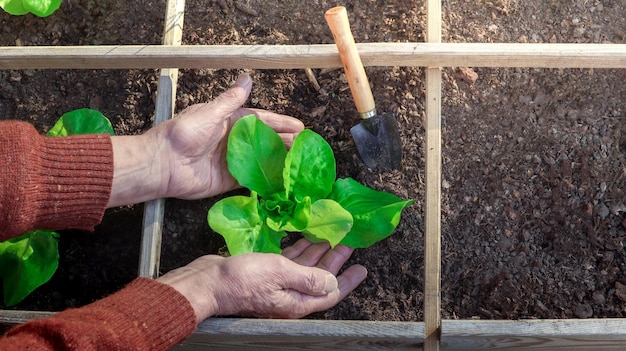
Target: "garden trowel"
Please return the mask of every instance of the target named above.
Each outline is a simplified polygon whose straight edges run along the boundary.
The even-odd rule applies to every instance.
[[[346,9],[343,5],[326,10],[325,17],[334,37],[356,107],[362,119],[359,124],[351,128],[351,132],[358,150],[359,154],[366,165],[371,168],[400,169],[402,158],[402,144],[395,116],[390,113],[378,114],[376,110],[372,92],[351,31]]]

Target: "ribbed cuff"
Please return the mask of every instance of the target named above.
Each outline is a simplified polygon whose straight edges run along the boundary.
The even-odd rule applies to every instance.
[[[35,349],[92,350],[123,350],[166,351],[190,335],[196,329],[196,318],[190,302],[174,288],[156,281],[145,278],[137,278],[126,287],[110,296],[83,307],[66,310],[48,318],[33,320],[10,330],[2,340],[2,347],[27,349],[26,344]]]
[[[31,124],[17,121],[0,121],[0,211],[0,240],[5,240],[33,229],[74,229],[92,230],[101,220],[110,196],[113,176],[113,155],[111,139],[108,135],[89,135],[53,138],[40,136]]]
[[[115,319],[106,321],[108,327],[112,330],[116,330],[122,335],[126,335],[132,339],[131,335],[136,334],[136,338],[141,338],[149,350],[168,350],[189,336],[196,328],[196,317],[190,302],[181,294],[171,286],[146,278],[137,278],[119,292],[85,307],[89,309],[93,308],[106,311],[112,311],[114,315],[126,315],[122,320]]]
[[[32,196],[37,199],[38,207],[34,227],[44,229],[55,229],[70,228],[88,230],[93,230],[94,226],[101,222],[110,196],[113,176],[113,158],[111,140],[108,135],[84,135],[78,136],[51,138],[43,138],[40,151],[40,161],[38,169],[33,170],[39,175],[38,188],[30,189],[37,193]]]

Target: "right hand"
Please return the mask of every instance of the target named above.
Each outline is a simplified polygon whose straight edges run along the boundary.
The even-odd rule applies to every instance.
[[[137,203],[160,198],[170,197],[184,199],[199,199],[214,196],[231,190],[239,186],[228,170],[226,158],[226,149],[229,133],[234,123],[243,116],[254,114],[279,134],[288,148],[298,134],[305,126],[299,119],[263,110],[242,107],[249,95],[252,87],[252,80],[248,74],[242,74],[232,87],[209,103],[193,105],[180,112],[176,117],[160,124],[140,136],[115,136],[111,138],[114,152],[114,177],[108,207]]]

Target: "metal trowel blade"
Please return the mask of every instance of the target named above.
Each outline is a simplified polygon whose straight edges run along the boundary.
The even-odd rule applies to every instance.
[[[402,158],[402,144],[396,119],[394,115],[390,113],[383,113],[363,120],[357,125],[351,128],[351,132],[358,150],[360,157],[369,168],[400,169]]]

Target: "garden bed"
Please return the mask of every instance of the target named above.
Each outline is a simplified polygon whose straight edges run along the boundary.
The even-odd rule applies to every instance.
[[[442,185],[442,317],[446,319],[591,318],[622,317],[626,301],[623,240],[626,235],[624,194],[626,140],[624,70],[503,68],[443,69],[442,112],[443,162]],[[371,187],[417,201],[406,209],[398,229],[390,238],[366,250],[358,250],[350,262],[364,264],[370,272],[368,280],[337,307],[311,317],[316,319],[392,321],[423,321],[424,146],[424,71],[418,67],[371,67],[367,69],[380,111],[397,111],[405,153],[403,171],[383,172],[367,169],[359,159],[348,129],[357,122],[351,96],[341,70],[314,69],[321,90],[315,89],[302,70],[258,70],[251,72],[255,82],[249,105],[295,116],[328,140],[336,153],[339,177],[350,176]],[[29,71],[0,71],[0,116],[31,121],[44,133],[62,112],[86,106],[96,107],[111,118],[118,134],[138,134],[150,127],[159,72],[152,70]],[[505,0],[490,2],[445,1],[443,42],[562,42],[625,43],[624,5],[618,1],[597,3],[582,1],[523,3]],[[61,265],[54,279],[16,308],[32,310],[57,310],[86,303],[114,291],[136,276],[142,205],[109,210],[105,222],[92,233],[64,232],[61,241]],[[72,1],[48,19],[0,15],[3,45],[160,44],[165,3],[104,5],[88,1]],[[335,3],[320,1],[304,6],[299,2],[247,2],[259,15],[251,16],[227,2],[187,2],[183,42],[187,44],[328,44],[334,42],[321,15]],[[220,252],[224,242],[206,226],[206,211],[217,198],[194,202],[167,200],[161,268],[164,272],[182,265],[202,254]],[[371,1],[347,3],[357,42],[424,42],[425,10],[423,2],[390,1],[383,3]],[[239,70],[181,70],[176,105],[179,110],[193,103],[210,101],[232,83]]]

